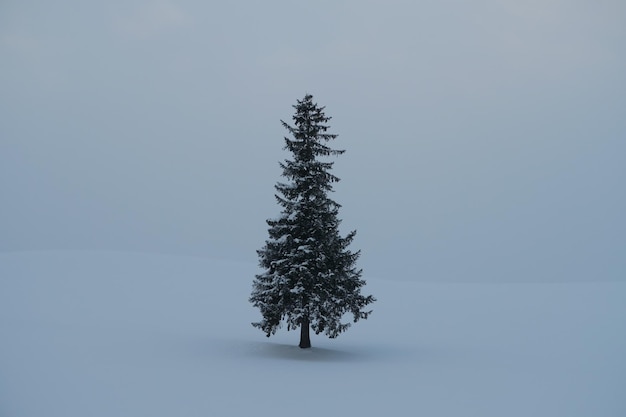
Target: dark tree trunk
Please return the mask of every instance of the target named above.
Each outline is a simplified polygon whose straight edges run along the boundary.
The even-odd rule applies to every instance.
[[[301,328],[300,339],[299,347],[304,349],[305,348],[311,348],[310,334],[309,329],[309,320],[308,318],[304,318],[301,324]]]

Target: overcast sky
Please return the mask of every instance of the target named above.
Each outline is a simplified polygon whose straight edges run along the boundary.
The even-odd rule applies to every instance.
[[[626,280],[626,1],[608,0],[293,1],[208,2],[183,0],[86,2],[77,0],[37,1],[2,0],[0,10],[0,250],[94,249],[175,253],[253,262],[267,235],[266,218],[277,216],[273,185],[282,178],[278,162],[285,158],[281,119],[290,121],[295,102],[309,92],[333,119],[331,133],[340,134],[333,146],[348,150],[335,160],[335,172],[341,179],[332,198],[341,204],[344,230],[358,229],[352,249],[363,249],[360,264],[369,278],[441,281],[452,280],[548,280]]]

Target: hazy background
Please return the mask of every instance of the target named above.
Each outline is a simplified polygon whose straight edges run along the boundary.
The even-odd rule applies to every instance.
[[[496,0],[460,1],[266,1],[232,2],[127,0],[103,2],[1,0],[0,5],[0,251],[72,249],[162,252],[253,262],[267,235],[265,219],[279,214],[272,188],[280,178],[284,130],[278,120],[290,120],[293,104],[308,91],[332,118],[332,132],[340,135],[334,146],[348,151],[336,160],[335,173],[342,179],[333,197],[341,204],[345,230],[358,229],[353,249],[361,249],[365,277],[413,280],[583,281],[626,280],[626,2],[622,1]]]

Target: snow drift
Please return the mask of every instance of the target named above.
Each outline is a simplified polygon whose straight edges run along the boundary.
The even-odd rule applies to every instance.
[[[348,412],[352,415],[494,416],[626,416],[623,391],[626,384],[626,282],[535,284],[438,284],[368,279],[367,290],[379,298],[372,315],[335,340],[314,336],[312,350],[297,349],[297,333],[282,330],[270,340],[250,325],[259,315],[247,302],[256,265],[187,257],[123,253],[33,252],[0,254],[0,415],[10,417],[165,416],[336,415]]]

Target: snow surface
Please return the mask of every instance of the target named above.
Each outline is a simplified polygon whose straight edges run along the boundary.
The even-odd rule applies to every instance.
[[[334,340],[313,336],[313,350],[297,349],[298,333],[282,330],[270,340],[249,324],[260,317],[247,301],[257,266],[196,258],[126,253],[60,252],[0,253],[0,417],[224,416],[309,416],[330,415],[373,416],[580,416],[626,416],[626,282],[535,284],[434,284],[368,279],[365,291],[377,297],[372,316]]]

